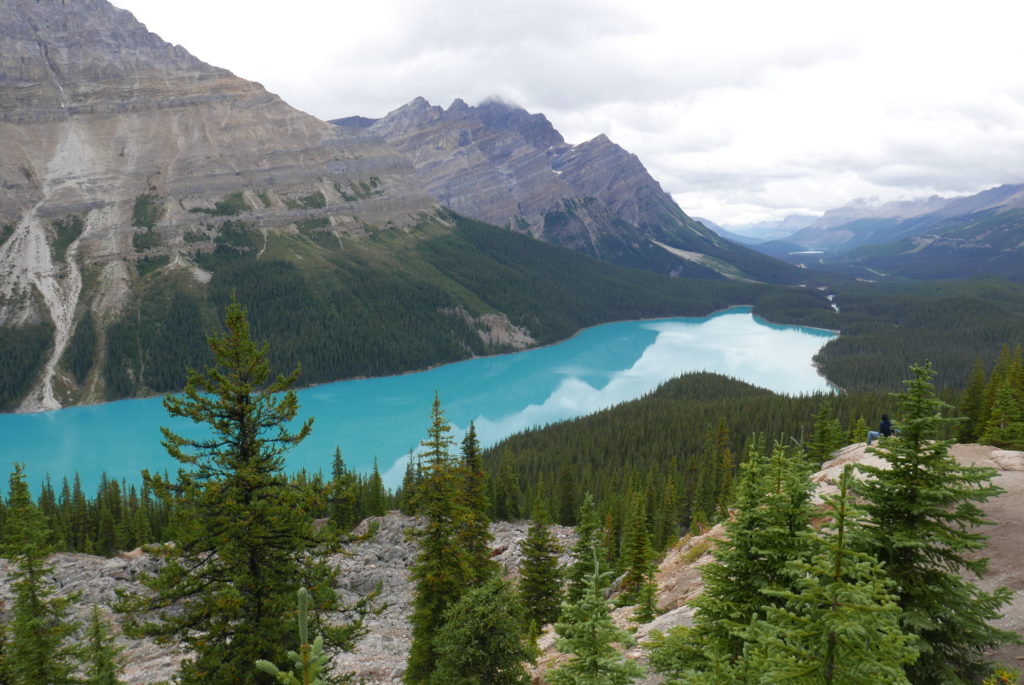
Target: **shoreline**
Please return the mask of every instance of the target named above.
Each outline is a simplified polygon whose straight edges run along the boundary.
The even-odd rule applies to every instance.
[[[457,360],[437,363],[426,367],[377,376],[353,376],[334,380],[317,382],[292,388],[296,392],[336,383],[364,380],[392,378],[427,372],[446,366],[482,359],[496,359],[504,356],[548,348],[571,340],[590,330],[603,326],[634,322],[649,322],[671,320],[693,320],[706,319],[726,314],[738,309],[748,310],[754,320],[760,324],[796,329],[803,329],[831,334],[837,336],[841,333],[837,330],[795,324],[777,323],[753,313],[754,304],[736,304],[713,310],[707,314],[686,316],[664,316],[618,320],[598,323],[579,329],[570,336],[541,345],[537,345],[515,350],[487,355],[476,355]],[[174,393],[166,393],[132,397],[127,397],[106,401],[88,402],[68,405],[55,409],[0,412],[0,417],[5,415],[18,416],[38,415],[43,416],[60,411],[114,404],[124,402],[149,400],[165,397]],[[812,364],[818,373],[826,382],[844,392],[845,390],[831,382],[820,370],[818,365],[812,360]]]

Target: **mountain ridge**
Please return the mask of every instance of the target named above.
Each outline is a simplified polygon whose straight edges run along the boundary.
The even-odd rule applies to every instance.
[[[569,144],[544,116],[493,98],[471,107],[458,98],[446,109],[418,97],[379,119],[351,117],[331,120],[343,128],[364,130],[379,136],[411,159],[421,183],[443,204],[464,215],[575,249],[615,264],[677,275],[796,283],[808,277],[719,236],[685,214],[645,168],[639,158],[601,134],[579,144]]]

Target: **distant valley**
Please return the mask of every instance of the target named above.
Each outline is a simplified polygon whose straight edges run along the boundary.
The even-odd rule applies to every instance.
[[[866,280],[884,280],[894,278],[932,279],[996,275],[1019,281],[1024,280],[1024,185],[1004,185],[969,196],[948,198],[934,196],[918,201],[904,201],[881,204],[856,203],[826,212],[808,224],[785,235],[779,235],[777,230],[762,233],[773,238],[751,244],[754,249],[804,267],[848,275]]]

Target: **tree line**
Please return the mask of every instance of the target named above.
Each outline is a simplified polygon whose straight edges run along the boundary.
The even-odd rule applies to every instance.
[[[0,551],[14,564],[15,596],[0,655],[4,683],[79,682],[76,668],[92,674],[91,655],[69,639],[76,626],[66,618],[69,599],[56,596],[45,559],[59,539],[105,544],[110,535],[145,538],[142,512],[157,512],[160,542],[147,548],[163,562],[156,572],[139,577],[147,592],[122,596],[115,608],[126,615],[126,634],[181,642],[189,651],[179,677],[182,683],[272,682],[289,658],[305,677],[336,650],[352,648],[374,597],[342,608],[334,591],[336,573],[324,559],[347,540],[346,529],[364,515],[380,515],[393,503],[424,521],[415,534],[413,640],[405,680],[410,684],[530,682],[524,665],[536,656],[536,639],[544,625],[554,623],[557,648],[572,657],[548,675],[552,683],[631,682],[643,672],[610,645],[632,639],[611,623],[606,595],[615,569],[618,602],[634,606],[633,621],[647,623],[657,614],[654,574],[659,549],[677,538],[687,515],[694,526],[725,518],[728,535],[708,569],[694,627],[654,639],[652,664],[679,682],[777,683],[801,674],[815,682],[971,682],[988,674],[983,651],[1013,637],[987,625],[1007,598],[1007,591],[984,592],[960,578],[959,571],[984,572],[984,536],[969,529],[985,522],[977,505],[998,494],[989,469],[959,467],[948,454],[949,407],[933,394],[931,367],[917,367],[896,407],[902,433],[876,448],[891,469],[862,467],[866,481],[845,475],[824,513],[833,522],[820,531],[810,524],[823,513],[811,505],[809,474],[835,446],[859,437],[866,425],[858,411],[869,397],[778,398],[747,386],[700,375],[677,379],[627,409],[701,389],[720,416],[688,430],[704,437],[690,472],[668,458],[666,485],[631,464],[618,463],[619,490],[599,478],[583,484],[604,486],[570,498],[578,534],[568,569],[558,568],[558,549],[548,529],[548,514],[567,515],[559,492],[546,487],[537,463],[513,463],[502,445],[497,468],[489,468],[471,426],[459,451],[436,396],[427,435],[392,500],[376,469],[366,478],[351,473],[336,450],[329,479],[306,473],[284,475],[284,454],[312,431],[312,419],[297,424],[296,372],[271,380],[267,346],[254,344],[243,307],[228,305],[224,333],[208,340],[216,364],[189,374],[183,393],[165,398],[167,412],[208,426],[209,438],[186,438],[164,428],[164,446],[182,465],[176,475],[144,473],[141,490],[104,479],[91,507],[78,487],[45,488],[37,504],[31,500],[21,467],[14,468],[0,535]],[[489,522],[498,509],[530,504],[531,518],[518,582],[508,582],[490,556]],[[760,426],[738,441],[715,403],[729,399]],[[557,465],[559,482],[617,466],[608,454],[605,463]],[[800,435],[769,440],[763,431],[798,417],[811,422]],[[998,365],[999,389],[1018,374],[1020,353],[1014,349]],[[94,665],[113,683],[120,668],[115,649]],[[109,644],[106,624],[96,613],[88,633]],[[351,620],[338,626],[324,619],[338,612]],[[658,418],[667,425],[689,422],[676,415]],[[769,412],[766,397],[783,406]]]

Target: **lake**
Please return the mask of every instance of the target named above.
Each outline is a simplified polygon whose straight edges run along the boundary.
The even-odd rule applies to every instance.
[[[338,445],[348,466],[369,472],[375,457],[389,487],[401,483],[406,456],[425,437],[435,390],[459,438],[472,420],[484,447],[522,429],[585,415],[644,395],[668,379],[693,371],[712,371],[790,395],[833,390],[812,366],[812,356],[837,333],[825,330],[770,324],[752,315],[750,307],[735,307],[706,317],[620,322],[593,327],[555,345],[511,354],[474,359],[398,376],[336,382],[299,390],[300,418],[315,417],[312,435],[288,455],[287,468],[330,471],[331,456]],[[13,461],[25,461],[30,484],[36,489],[48,473],[58,489],[61,477],[79,472],[86,492],[91,497],[104,470],[110,478],[138,481],[140,469],[173,471],[178,465],[161,448],[159,426],[199,437],[195,424],[168,417],[159,397],[71,408],[36,414],[0,414],[0,473],[5,484]]]

